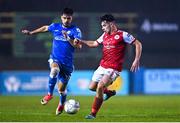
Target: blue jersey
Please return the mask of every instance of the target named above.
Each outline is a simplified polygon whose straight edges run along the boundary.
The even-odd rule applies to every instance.
[[[73,26],[73,25],[67,28],[63,27],[61,23],[53,23],[49,26],[48,30],[53,33],[53,42],[51,54],[51,58],[56,60],[62,64],[63,64],[69,67],[73,67],[73,57],[74,49],[75,49],[64,37],[62,33],[62,30],[66,31],[68,35],[71,39],[76,39],[74,38],[81,39],[81,33],[80,29],[75,26]]]

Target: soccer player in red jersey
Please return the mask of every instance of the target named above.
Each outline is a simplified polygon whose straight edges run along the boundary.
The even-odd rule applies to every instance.
[[[122,70],[122,65],[124,61],[125,49],[127,44],[131,44],[135,46],[135,58],[130,69],[130,71],[135,72],[139,69],[139,63],[141,55],[142,49],[142,44],[135,38],[130,34],[126,32],[119,29],[115,22],[115,18],[110,14],[107,14],[101,17],[101,23],[102,29],[104,33],[95,41],[89,41],[81,40],[78,42],[86,45],[90,47],[98,47],[101,43],[103,46],[103,55],[101,60],[100,65],[94,73],[92,80],[89,86],[89,90],[96,91],[96,95],[93,102],[92,106],[91,113],[84,118],[89,119],[94,119],[102,104],[102,103],[110,97],[116,94],[116,93],[117,92],[108,90],[107,87],[112,84],[115,79],[119,76],[119,74]],[[103,97],[104,93],[106,95]]]

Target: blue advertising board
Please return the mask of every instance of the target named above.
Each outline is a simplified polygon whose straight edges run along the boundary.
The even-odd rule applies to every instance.
[[[48,72],[44,71],[9,71],[7,72],[2,72],[1,75],[1,79],[2,85],[1,83],[2,88],[1,93],[4,95],[37,95],[42,94],[47,90],[48,78]]]
[[[144,93],[147,94],[180,94],[180,70],[178,69],[154,69],[150,70],[145,70],[144,77]]]
[[[1,72],[0,75],[0,79],[1,83],[0,92],[2,95],[43,95],[47,93],[48,85],[49,72],[47,71],[9,71],[5,72]],[[93,73],[93,71],[74,71],[71,77],[67,87],[67,93],[69,93],[69,95],[93,95],[96,93],[91,91],[88,88],[88,86],[91,80]],[[127,95],[129,92],[129,82],[128,73],[127,71],[123,71],[122,73],[121,71],[121,77],[120,86],[117,91],[117,94],[120,95]],[[57,87],[55,87],[55,89],[54,94],[58,94]]]

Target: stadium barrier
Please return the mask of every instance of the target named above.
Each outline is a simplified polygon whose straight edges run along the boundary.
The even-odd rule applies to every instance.
[[[180,94],[180,69],[149,69],[141,68],[138,72],[134,73],[131,73],[126,70],[122,71],[120,75],[111,86],[107,87],[113,90],[117,90],[117,95],[129,95],[130,93],[130,88],[132,88],[132,94]],[[48,80],[49,72],[47,71],[8,71],[6,72],[1,72],[0,75],[0,94],[3,95],[43,95],[47,93],[48,85]],[[67,87],[67,93],[69,93],[69,95],[93,95],[96,93],[89,91],[88,86],[94,71],[90,71],[86,70],[88,71],[74,71]],[[57,87],[55,87],[55,94],[59,94],[57,92]]]
[[[1,83],[0,92],[2,95],[44,95],[46,92],[47,94],[48,84],[48,80],[49,72],[47,71],[5,71],[0,73],[0,79]],[[95,93],[88,90],[88,86],[90,81],[93,74],[93,71],[74,71],[68,84],[67,89],[67,93],[69,93],[69,95],[94,95]],[[121,72],[121,77],[118,77],[118,78],[113,86],[109,87],[112,89],[114,88],[117,90],[117,94],[120,95],[128,95],[129,91],[129,82],[128,71],[125,71]],[[58,94],[57,91],[57,87],[55,87],[55,91],[54,94]]]
[[[132,75],[130,77],[132,84],[131,82],[132,88],[131,90],[133,91],[130,93],[137,94],[144,94],[144,76],[143,78],[144,74],[144,68],[142,67],[139,69],[140,70],[134,73],[129,74]]]
[[[144,94],[180,94],[180,69],[148,69],[144,71]]]

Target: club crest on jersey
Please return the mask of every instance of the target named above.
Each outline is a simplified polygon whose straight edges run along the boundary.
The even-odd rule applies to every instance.
[[[115,35],[114,38],[115,39],[117,40],[121,37],[119,35]]]
[[[70,34],[71,32],[72,31],[67,31],[67,34]]]

